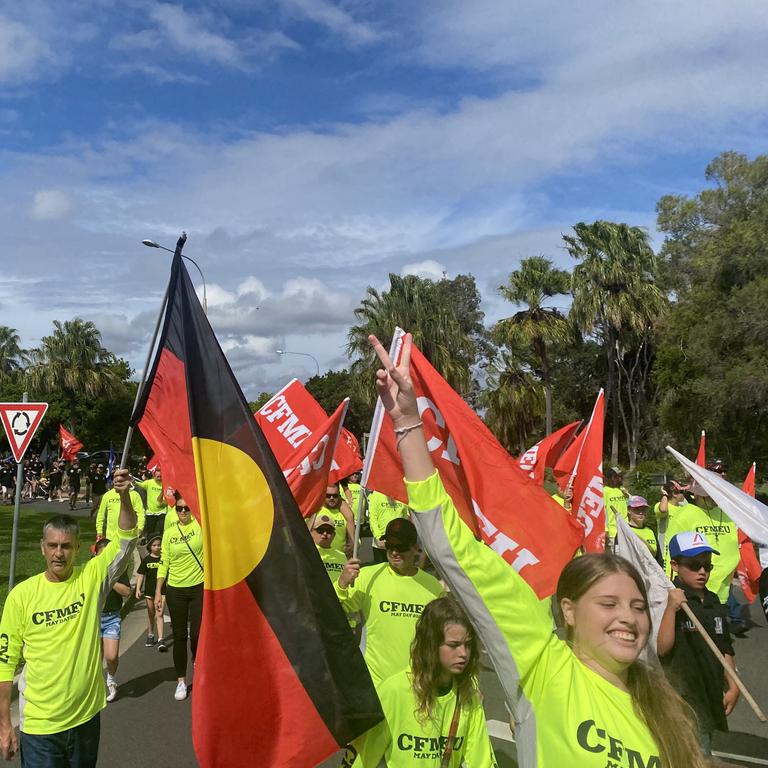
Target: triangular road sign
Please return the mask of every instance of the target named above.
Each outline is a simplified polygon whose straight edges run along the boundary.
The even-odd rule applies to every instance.
[[[21,462],[28,447],[48,408],[48,403],[0,403],[0,415],[12,452],[17,463]]]

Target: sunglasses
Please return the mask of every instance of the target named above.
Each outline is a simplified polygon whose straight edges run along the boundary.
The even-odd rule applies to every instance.
[[[326,498],[329,499],[333,499],[340,498],[340,494],[338,493],[326,493]]]
[[[175,508],[177,512],[183,513],[184,512],[191,512],[191,511],[190,507],[186,506],[178,506],[178,504]]]
[[[315,529],[315,532],[323,536],[331,536],[335,534],[335,530],[329,527],[321,527]]]
[[[710,562],[694,560],[686,561],[681,559],[678,565],[681,565],[687,569],[695,572],[701,570],[702,568],[707,572],[711,572],[715,566]]]
[[[399,543],[391,542],[385,542],[385,549],[388,551],[406,552],[414,546],[413,544]]]

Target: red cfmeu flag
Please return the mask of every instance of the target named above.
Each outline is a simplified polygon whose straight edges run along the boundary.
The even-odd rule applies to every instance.
[[[554,593],[559,574],[581,543],[582,532],[571,516],[541,488],[520,472],[515,461],[500,444],[477,415],[437,372],[414,345],[410,362],[410,372],[429,449],[445,486],[463,520],[479,537],[517,570],[542,598]],[[372,428],[362,485],[407,503],[407,497],[391,419],[379,401]],[[402,342],[403,332],[398,328],[398,337]],[[398,349],[392,359],[399,357]]]
[[[296,451],[286,462],[291,468],[283,471],[290,489],[303,517],[306,518],[317,512],[324,503],[334,451],[339,438],[349,402],[348,397],[339,406],[332,416],[327,419]]]
[[[304,441],[327,420],[328,416],[322,407],[297,379],[293,379],[275,395],[254,415],[278,462],[283,470],[292,469],[286,462]],[[329,480],[334,483],[361,469],[362,465],[358,450],[351,446],[348,440],[340,440],[337,444]],[[350,435],[356,444],[355,437]]]
[[[83,443],[80,441],[60,424],[59,429],[60,445],[61,457],[66,461],[72,461],[76,459],[79,451],[83,449]]]
[[[740,554],[740,561],[737,567],[737,574],[744,594],[751,605],[759,593],[759,584],[762,568],[756,556],[752,540],[742,530],[738,528],[738,538]],[[742,490],[755,498],[756,474],[756,464],[753,462],[743,483]]]
[[[706,437],[705,430],[701,431],[700,443],[697,455],[695,462],[698,466],[706,467]]]
[[[584,529],[584,549],[588,552],[603,552],[605,548],[606,526],[606,514],[611,514],[604,509],[602,462],[604,419],[604,393],[601,389],[597,397],[589,423],[578,437],[564,453],[554,470],[555,475],[563,490],[570,485],[573,492],[571,508]]]
[[[200,305],[179,253],[173,259],[163,330],[148,381],[132,419],[157,451],[162,468],[170,473],[203,528],[205,584],[202,628],[196,663],[192,734],[197,758],[202,768],[239,768],[256,764],[278,768],[311,768],[382,719],[380,707],[366,667],[301,514],[265,438],[252,414]]]
[[[532,479],[541,485],[544,481],[546,468],[552,468],[573,439],[582,422],[576,421],[546,436],[525,452],[518,460],[518,466]]]

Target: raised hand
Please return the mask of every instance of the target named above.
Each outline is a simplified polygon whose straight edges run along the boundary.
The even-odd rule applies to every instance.
[[[376,372],[376,388],[385,409],[390,416],[396,428],[413,424],[419,421],[418,407],[410,376],[410,361],[412,345],[412,335],[408,333],[404,335],[402,351],[399,364],[395,366],[380,341],[373,335],[369,336],[369,340],[383,367]]]

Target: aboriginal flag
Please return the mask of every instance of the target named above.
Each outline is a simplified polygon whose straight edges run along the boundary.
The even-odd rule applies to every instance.
[[[205,591],[202,628],[195,669],[192,702],[194,747],[202,768],[253,766],[280,768],[311,768],[383,718],[368,671],[304,522],[276,460],[250,410],[194,292],[194,288],[177,249],[173,262],[163,329],[153,366],[133,419],[157,453],[157,457],[201,522],[204,539]]]

